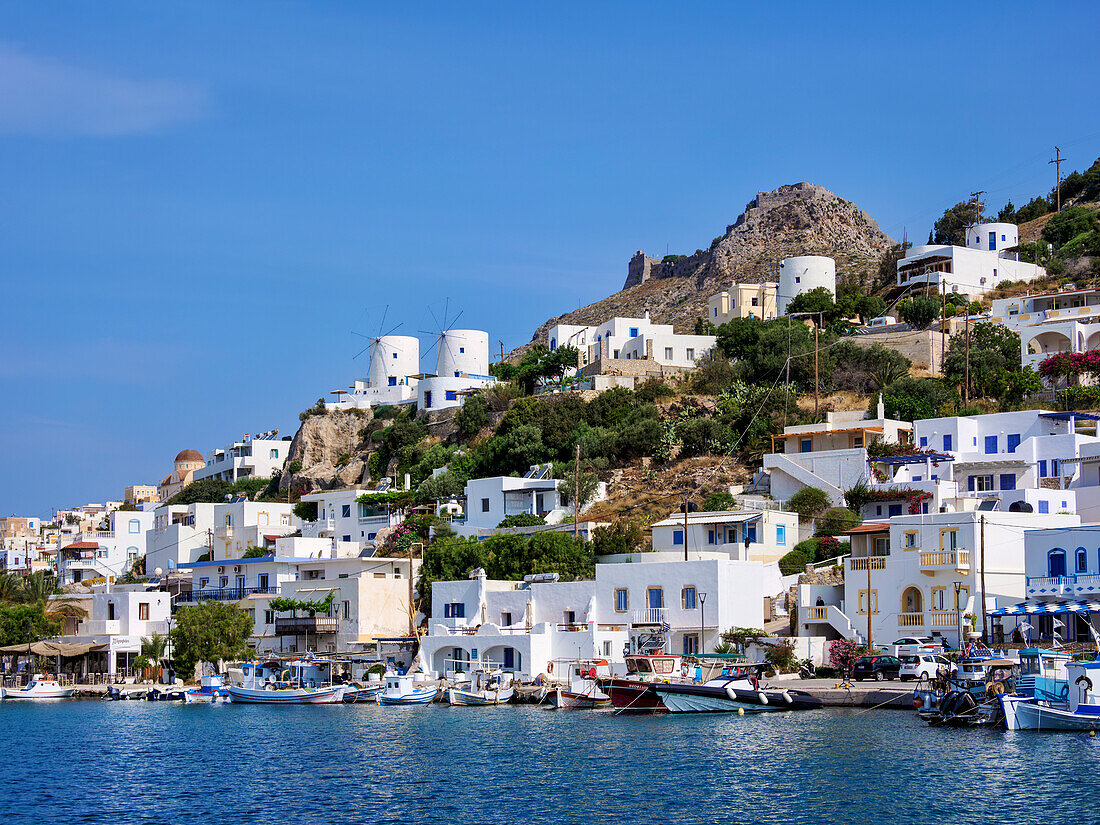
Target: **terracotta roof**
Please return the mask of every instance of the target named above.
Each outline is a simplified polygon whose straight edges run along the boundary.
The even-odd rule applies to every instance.
[[[188,461],[205,461],[205,460],[201,453],[193,449],[186,449],[177,454],[174,460],[175,462]]]
[[[99,548],[99,544],[95,542],[79,541],[81,542],[75,542],[62,548],[64,550],[82,550],[97,549]]]
[[[869,523],[858,526],[844,532],[847,534],[855,534],[870,533],[889,532],[890,526],[888,522],[880,522],[878,523]]]

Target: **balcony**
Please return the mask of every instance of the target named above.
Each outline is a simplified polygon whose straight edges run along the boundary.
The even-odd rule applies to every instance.
[[[94,636],[99,635],[116,636],[121,634],[121,620],[88,620],[80,623],[79,629],[81,634]]]
[[[959,615],[957,611],[952,611],[932,610],[929,614],[929,627],[934,628],[942,628],[957,629],[959,626]]]
[[[1032,596],[1078,596],[1097,595],[1100,591],[1100,575],[1092,574],[1078,574],[1074,575],[1037,577],[1027,577],[1027,595]]]
[[[237,601],[250,595],[278,595],[278,587],[245,587],[243,588],[206,588],[180,592],[173,602],[183,604],[193,604],[208,601]]]
[[[632,610],[632,625],[661,625],[667,622],[667,608],[644,608]]]
[[[898,614],[898,626],[905,628],[921,628],[925,626],[925,618],[923,612],[903,612]]]
[[[312,538],[320,537],[325,533],[332,534],[335,530],[335,519],[330,518],[319,520],[315,522],[307,522],[303,525],[302,532],[303,537]]]
[[[939,572],[953,572],[967,575],[970,571],[970,550],[952,550],[919,552],[919,567],[921,572],[926,575],[932,576]]]
[[[886,557],[882,556],[871,556],[873,557],[853,558],[849,558],[850,571],[867,571],[870,564],[870,570],[886,570]]]
[[[317,616],[309,617],[275,618],[275,631],[277,635],[336,634],[337,630],[337,618],[332,616]]]

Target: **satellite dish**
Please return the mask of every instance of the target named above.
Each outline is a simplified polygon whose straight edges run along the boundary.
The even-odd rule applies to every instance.
[[[154,568],[153,572],[155,576],[159,577],[163,575],[163,571],[162,568],[158,567]]]

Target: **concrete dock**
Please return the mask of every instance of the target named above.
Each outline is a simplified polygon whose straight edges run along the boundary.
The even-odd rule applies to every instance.
[[[845,706],[866,708],[877,707],[913,710],[912,697],[915,683],[894,681],[874,682],[876,681],[852,682],[848,686],[836,679],[812,679],[808,680],[765,680],[770,684],[804,691],[822,700],[826,706],[833,707]]]

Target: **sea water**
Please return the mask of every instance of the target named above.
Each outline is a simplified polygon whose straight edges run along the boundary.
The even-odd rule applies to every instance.
[[[79,701],[35,703],[0,702],[0,823],[292,823],[597,823],[870,823],[1095,822],[1100,737],[979,730],[929,729],[911,712],[836,709],[754,715],[620,715],[603,711],[556,711],[527,706],[486,708],[337,706],[182,705],[174,703]]]

